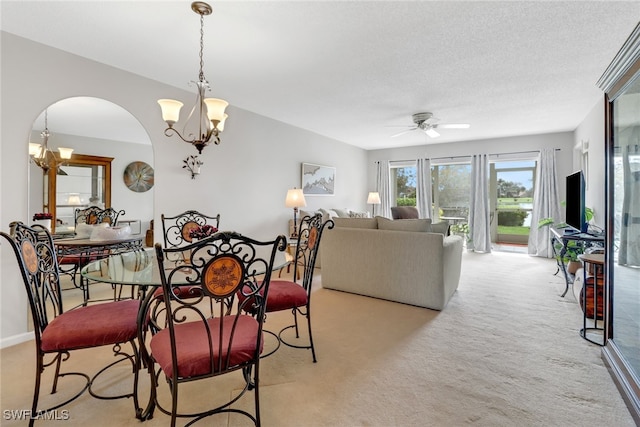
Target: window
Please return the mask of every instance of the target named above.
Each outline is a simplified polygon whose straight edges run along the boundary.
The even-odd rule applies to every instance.
[[[416,206],[416,180],[417,170],[415,162],[408,163],[396,164],[390,166],[390,178],[391,182],[390,186],[391,194],[391,206]]]
[[[432,165],[432,174],[433,213],[434,223],[441,219],[446,220],[454,224],[461,223],[466,223],[468,219],[471,185],[470,172],[471,174],[471,164],[442,164],[442,165]]]

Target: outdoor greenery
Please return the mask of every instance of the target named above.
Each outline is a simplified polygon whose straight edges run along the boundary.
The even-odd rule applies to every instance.
[[[398,200],[405,199],[401,204],[399,201],[397,206],[415,206],[416,194],[416,167],[403,167],[401,168],[395,168],[396,185],[396,189],[398,196]],[[408,204],[407,199],[413,200],[413,204]]]
[[[522,226],[506,226],[498,225],[498,234],[521,235],[529,235],[530,229],[530,227]]]
[[[510,211],[498,211],[498,222],[499,226],[514,226],[519,227],[524,225],[525,220],[528,215],[527,211],[520,209],[516,210]]]

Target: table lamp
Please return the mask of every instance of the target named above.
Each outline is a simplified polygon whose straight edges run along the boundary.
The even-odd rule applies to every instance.
[[[291,237],[297,237],[297,217],[298,207],[306,207],[306,201],[302,189],[293,188],[295,189],[288,189],[285,202],[285,206],[289,208],[293,208],[294,212],[294,229],[293,233]]]
[[[381,204],[381,202],[380,197],[378,192],[369,192],[368,196],[367,203],[372,205],[372,218],[374,215],[375,205],[377,205]]]

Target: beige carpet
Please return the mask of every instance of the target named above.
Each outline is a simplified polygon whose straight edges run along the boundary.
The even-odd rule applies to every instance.
[[[464,253],[462,279],[458,290],[445,310],[440,312],[319,288],[313,294],[313,311],[318,363],[312,364],[310,352],[284,347],[261,363],[261,410],[263,426],[457,426],[464,425],[493,426],[631,426],[635,425],[600,356],[600,348],[583,340],[578,334],[581,323],[581,310],[569,292],[566,298],[558,297],[564,288],[561,278],[554,276],[554,261],[519,254],[495,252],[491,254]],[[133,416],[133,406],[129,400],[99,401],[86,395],[66,407],[70,421],[39,421],[35,425],[94,426],[166,426],[170,418],[157,411],[153,419],[141,425]],[[4,411],[29,408],[32,393],[34,362],[32,342],[1,350],[1,407]],[[180,392],[184,407],[204,407],[240,382],[235,378],[189,385]],[[111,357],[108,351],[88,350],[75,353],[67,364],[84,364],[91,373]],[[222,415],[198,423],[205,426],[251,425],[244,417]],[[276,330],[288,320],[288,314],[280,313],[268,317],[267,328]],[[130,374],[124,370],[106,389],[114,389],[126,382]],[[2,426],[23,425],[27,423],[6,420],[3,413]],[[241,402],[242,407],[252,408],[253,393]],[[72,388],[67,379],[60,384],[63,391]],[[59,399],[62,392],[42,400]],[[142,387],[149,390],[146,378]]]

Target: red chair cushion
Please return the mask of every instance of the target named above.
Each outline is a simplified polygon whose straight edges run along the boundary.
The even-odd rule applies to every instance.
[[[211,374],[210,346],[204,322],[194,321],[174,325],[176,340],[178,367],[178,377],[183,378]],[[228,349],[233,323],[233,316],[226,316],[224,324],[222,349],[223,365],[228,354],[230,358],[229,366],[235,366],[254,359],[259,324],[253,317],[246,315],[239,315],[233,340],[229,354]],[[167,377],[173,378],[174,374],[172,364],[171,346],[169,328],[162,330],[152,337],[150,344],[151,352],[153,357]],[[213,350],[214,364],[214,372],[218,372],[218,362],[221,354],[219,346],[220,330],[220,317],[208,319]]]
[[[185,285],[176,287],[172,287],[172,292],[173,290],[174,295],[181,299],[191,298],[196,297],[202,296],[202,291],[198,289],[201,285],[197,285]],[[163,297],[163,288],[159,286],[154,293],[154,297]]]
[[[137,335],[137,317],[140,305],[140,300],[124,300],[85,306],[65,312],[51,321],[42,334],[41,341],[41,351],[49,352],[87,348],[126,342],[134,339]]]
[[[299,284],[290,281],[278,280],[273,280],[270,284],[266,308],[266,312],[272,312],[286,310],[307,305],[307,291]]]
[[[308,296],[306,290],[300,285],[292,281],[280,280],[273,280],[270,284],[268,297],[266,307],[266,312],[273,312],[287,310],[306,305]],[[240,291],[237,295],[241,304],[246,298]],[[246,304],[244,310],[253,313],[252,304]],[[262,294],[262,289],[260,293]]]

